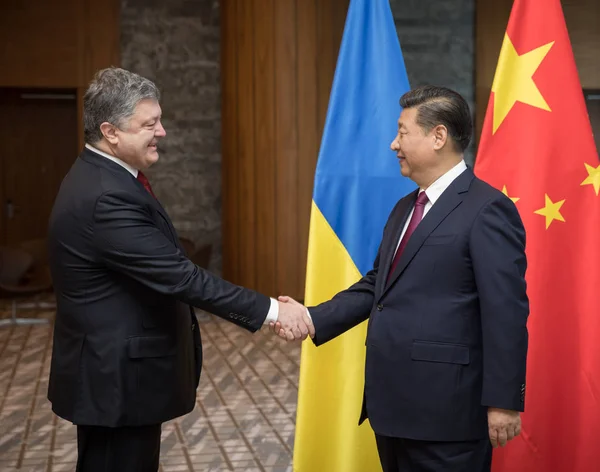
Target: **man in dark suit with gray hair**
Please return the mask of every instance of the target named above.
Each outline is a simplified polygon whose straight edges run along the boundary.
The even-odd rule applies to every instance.
[[[120,68],[109,68],[98,72],[85,94],[83,115],[86,146],[63,181],[50,218],[49,233],[50,263],[57,301],[57,308],[48,395],[55,413],[78,426],[78,472],[157,471],[159,462],[161,423],[190,412],[194,407],[202,360],[200,333],[192,306],[208,311],[253,332],[269,321],[280,321],[298,339],[313,333],[313,327],[305,312],[224,280],[193,264],[185,255],[169,217],[155,196],[143,171],[159,160],[157,143],[166,135],[162,123],[158,88],[149,80]]]

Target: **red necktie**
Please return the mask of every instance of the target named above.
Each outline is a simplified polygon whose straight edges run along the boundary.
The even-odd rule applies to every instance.
[[[141,171],[138,171],[137,180],[141,182],[146,190],[155,198],[157,197],[154,194],[148,179],[147,178]]]
[[[422,219],[423,218],[424,208],[429,199],[424,191],[419,194],[415,204],[413,213],[406,231],[398,247],[390,268],[387,279],[388,283],[397,265],[401,255],[410,237]]]

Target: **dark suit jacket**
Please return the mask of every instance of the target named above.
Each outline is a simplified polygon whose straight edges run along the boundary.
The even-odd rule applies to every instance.
[[[369,318],[366,343],[365,398],[361,422],[367,415],[375,432],[381,435],[431,441],[463,441],[487,438],[487,406],[523,411],[528,334],[526,324],[529,310],[525,279],[526,264],[524,228],[516,207],[505,195],[477,178],[468,168],[444,192],[425,216],[409,240],[389,284],[386,279],[401,232],[417,196],[415,191],[399,201],[389,217],[373,269],[357,283],[328,302],[309,308],[316,330],[315,345],[324,343]]]
[[[261,327],[271,303],[268,297],[229,283],[196,266],[186,258],[170,219],[162,207],[125,168],[85,148],[63,181],[54,205],[49,224],[49,245],[50,263],[57,301],[57,309],[48,396],[56,414],[76,424],[110,426],[157,424],[185,414],[193,409],[202,361],[200,334],[191,305],[211,312],[254,332]]]

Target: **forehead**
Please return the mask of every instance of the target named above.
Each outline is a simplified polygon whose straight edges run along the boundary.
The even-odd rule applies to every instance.
[[[161,108],[159,104],[156,100],[146,99],[142,100],[136,105],[133,117],[137,119],[146,120],[144,119],[159,118],[162,112]]]
[[[398,122],[399,127],[410,127],[415,125],[416,115],[417,111],[416,108],[407,108],[402,110]]]

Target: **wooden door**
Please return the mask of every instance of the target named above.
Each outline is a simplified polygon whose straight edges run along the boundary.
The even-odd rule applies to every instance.
[[[77,102],[75,90],[62,90],[40,89],[36,90],[14,89],[0,89],[0,195],[2,208],[0,220],[0,244],[11,245],[30,239],[45,238],[47,231],[48,220],[55,197],[61,182],[78,154],[78,145]]]

